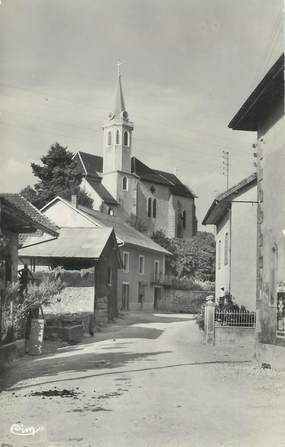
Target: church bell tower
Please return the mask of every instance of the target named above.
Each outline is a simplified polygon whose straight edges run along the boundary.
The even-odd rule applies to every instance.
[[[129,119],[128,113],[126,110],[122,87],[120,68],[120,64],[118,64],[118,73],[116,94],[114,107],[112,112],[109,113],[108,120],[103,126],[103,174],[119,171],[127,173],[131,173],[131,158],[132,138],[133,124]]]
[[[117,84],[115,100],[113,111],[109,113],[108,119],[103,126],[103,176],[102,183],[117,201],[119,205],[116,212],[123,216],[128,216],[136,214],[137,180],[131,171],[132,141],[133,124],[129,119],[128,113],[126,110],[123,93],[120,69],[120,64],[118,64],[118,69]]]

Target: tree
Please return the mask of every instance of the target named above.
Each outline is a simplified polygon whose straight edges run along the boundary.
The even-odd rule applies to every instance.
[[[169,271],[179,278],[184,277],[192,278],[204,281],[214,281],[215,277],[215,240],[213,234],[205,232],[198,232],[190,241],[177,238],[170,239],[166,237],[162,231],[157,231],[153,236],[153,240],[173,254],[172,258],[168,263],[168,271]]]
[[[41,157],[42,164],[31,163],[33,173],[40,181],[33,186],[35,187],[28,186],[21,191],[21,194],[38,208],[42,207],[51,200],[58,195],[65,199],[70,200],[72,195],[75,194],[78,196],[78,202],[87,207],[92,208],[93,201],[86,192],[80,189],[80,186],[83,176],[73,158],[73,153],[58,143],[54,143],[49,150],[47,154]]]

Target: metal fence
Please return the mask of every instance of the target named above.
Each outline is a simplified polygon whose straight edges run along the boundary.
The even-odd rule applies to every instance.
[[[215,326],[223,326],[246,327],[255,327],[256,323],[256,313],[248,311],[229,311],[215,309]]]

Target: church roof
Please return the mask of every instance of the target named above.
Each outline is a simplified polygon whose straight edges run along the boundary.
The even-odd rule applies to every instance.
[[[80,164],[81,169],[82,167],[82,173],[87,176],[99,179],[100,178],[101,178],[99,174],[97,173],[102,173],[103,171],[103,157],[80,151],[79,150],[75,156],[75,158],[79,158]]]
[[[168,172],[153,169],[148,166],[135,157],[132,157],[131,164],[132,173],[136,174],[141,180],[156,184],[164,185],[170,187],[171,194],[183,197],[195,198],[196,196],[189,188],[178,179],[176,175]],[[99,180],[103,171],[103,157],[79,151],[76,155],[84,171],[81,172],[86,176],[86,179],[105,202],[111,204],[118,204],[107,190],[98,181],[94,181],[95,179]]]
[[[181,196],[185,197],[189,197],[193,198],[197,197],[189,188],[178,179],[176,175],[168,172],[155,170],[157,171],[154,172],[156,172],[161,176],[167,179],[174,186],[171,186],[171,194]]]
[[[95,191],[106,204],[111,205],[118,205],[118,203],[105,187],[101,182],[95,181],[92,178],[86,177],[86,180]]]
[[[173,195],[192,198],[196,197],[189,188],[180,181],[177,176],[171,173],[163,171],[152,169],[134,157],[132,157],[132,172],[136,174],[143,180],[153,183],[165,185],[170,187],[170,190]]]

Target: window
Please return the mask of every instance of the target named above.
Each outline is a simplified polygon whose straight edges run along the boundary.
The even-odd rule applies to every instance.
[[[186,226],[186,211],[184,210],[182,214],[182,221],[183,227],[185,230]]]
[[[228,233],[225,234],[225,238],[224,255],[224,265],[228,265],[229,257],[229,240]]]
[[[110,131],[108,131],[107,136],[107,145],[110,146],[112,145],[112,132]]]
[[[116,145],[119,145],[120,143],[120,133],[118,129],[116,132]]]
[[[219,240],[218,243],[218,269],[222,268],[221,267],[221,240]]]
[[[157,212],[157,200],[155,199],[153,199],[153,218],[156,218]]]
[[[148,217],[151,217],[152,211],[152,199],[150,198],[148,198],[147,214]]]
[[[140,255],[139,256],[139,272],[140,274],[144,274],[145,260],[144,256]]]
[[[129,133],[128,131],[124,131],[124,136],[123,140],[124,146],[129,146]]]
[[[154,280],[157,281],[160,279],[160,264],[158,260],[155,260],[154,263]]]
[[[277,246],[273,246],[272,248],[271,255],[271,259],[270,280],[270,305],[275,305],[276,301],[276,291],[277,293],[276,286],[277,278],[278,258],[278,251]]]
[[[108,209],[108,214],[112,216],[114,215],[114,210],[111,208]]]
[[[123,191],[127,191],[128,189],[128,179],[125,175],[123,178],[122,185],[122,187]]]
[[[108,267],[107,274],[107,285],[111,286],[112,284],[112,268],[110,267]]]
[[[129,272],[129,253],[127,252],[123,252],[123,271],[125,272]]]

